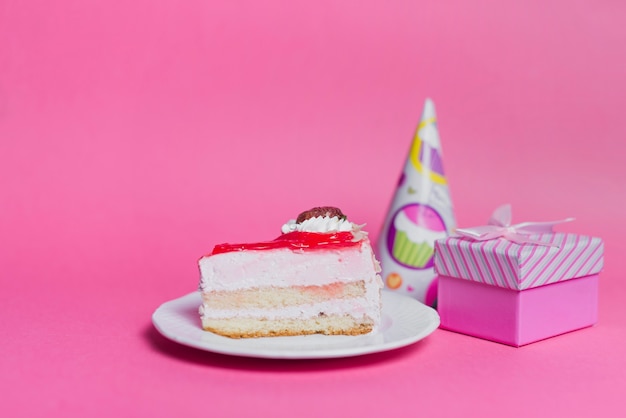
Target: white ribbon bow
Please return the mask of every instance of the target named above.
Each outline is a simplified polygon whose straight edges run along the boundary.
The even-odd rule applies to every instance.
[[[574,217],[556,221],[538,222],[525,222],[511,225],[512,213],[511,204],[505,204],[496,209],[489,220],[487,225],[458,229],[456,231],[459,235],[480,241],[492,240],[498,238],[503,238],[519,244],[532,244],[548,246],[557,246],[556,244],[530,239],[528,235],[539,233],[549,233],[553,232],[553,226],[559,224],[573,221]]]

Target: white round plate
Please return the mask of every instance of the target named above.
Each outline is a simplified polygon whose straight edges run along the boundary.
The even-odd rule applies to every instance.
[[[223,354],[263,358],[294,359],[306,359],[347,357],[386,351],[406,346],[421,340],[438,328],[440,319],[436,311],[414,299],[400,294],[382,291],[382,323],[378,330],[366,335],[358,336],[337,336],[315,335],[284,337],[233,339],[205,331],[201,327],[198,311],[201,301],[199,292],[191,293],[163,304],[152,315],[153,324],[162,335],[178,343],[204,350]]]

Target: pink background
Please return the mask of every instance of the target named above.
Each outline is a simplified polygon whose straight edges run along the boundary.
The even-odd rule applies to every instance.
[[[623,416],[626,367],[625,251],[626,155],[626,3],[617,1],[450,1],[264,1],[7,1],[0,3],[0,383],[1,416],[259,416],[263,410],[274,416],[447,416]],[[151,325],[151,314],[161,303],[195,290],[197,283],[196,259],[219,242],[274,238],[283,222],[312,205],[338,205],[355,221],[364,223],[376,239],[426,97],[435,100],[447,174],[460,226],[483,224],[498,204],[512,203],[515,221],[578,218],[560,229],[599,236],[606,240],[605,269],[601,276],[599,325],[518,349],[439,330],[415,345],[391,352],[353,358],[317,361],[269,361],[224,356],[180,346],[160,336]]]

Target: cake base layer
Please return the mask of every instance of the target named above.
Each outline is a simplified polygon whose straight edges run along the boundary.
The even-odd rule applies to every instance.
[[[273,319],[261,318],[202,318],[202,329],[224,336],[232,338],[247,338],[319,334],[332,335],[360,335],[372,332],[374,325],[374,321],[368,318],[357,319],[349,315],[326,315],[317,317],[300,319],[290,318]]]

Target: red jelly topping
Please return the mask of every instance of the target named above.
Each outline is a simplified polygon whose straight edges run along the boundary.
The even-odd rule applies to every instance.
[[[211,255],[235,251],[254,250],[265,250],[281,248],[288,248],[300,250],[313,250],[323,248],[337,248],[358,245],[358,241],[353,241],[354,235],[350,232],[319,233],[294,231],[289,233],[283,234],[277,238],[271,241],[253,243],[237,244],[220,244],[215,246]]]

